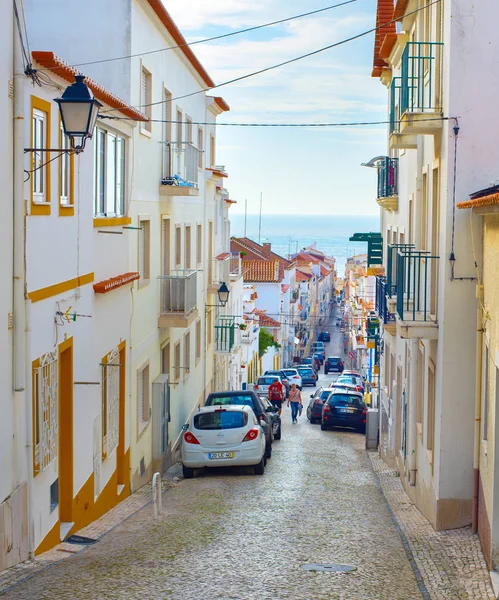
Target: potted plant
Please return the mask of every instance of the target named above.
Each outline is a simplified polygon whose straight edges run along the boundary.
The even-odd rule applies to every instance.
[[[247,325],[244,323],[240,323],[239,325],[239,329],[244,331],[245,330],[247,329]]]
[[[243,259],[246,255],[247,257],[247,252],[245,251],[240,251],[239,254],[240,258]]]

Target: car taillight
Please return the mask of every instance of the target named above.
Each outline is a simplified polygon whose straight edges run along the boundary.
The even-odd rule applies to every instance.
[[[294,375],[293,378],[296,379],[300,379],[300,376],[298,375]]]
[[[249,430],[243,439],[242,442],[250,441],[254,440],[258,437],[259,433],[259,429],[255,427]]]
[[[368,407],[364,408],[362,412],[361,417],[363,417],[363,422],[366,423],[367,408]]]
[[[254,389],[260,389],[257,387],[259,386],[255,384],[254,387]]]
[[[331,412],[331,409],[329,405],[327,404],[325,404],[323,408],[323,411],[326,412]]]
[[[196,437],[190,432],[186,432],[184,435],[184,441],[187,443],[191,444],[195,444],[199,445],[200,444]]]
[[[324,403],[319,399],[315,399],[314,401],[314,405],[321,405]]]
[[[362,386],[358,385],[357,387],[357,391],[362,391]]]

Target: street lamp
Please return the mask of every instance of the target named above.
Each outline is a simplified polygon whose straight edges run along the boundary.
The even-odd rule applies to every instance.
[[[229,295],[229,290],[225,282],[222,282],[220,287],[217,292],[218,297],[220,305],[223,307],[225,307],[228,301]]]
[[[63,127],[65,135],[69,137],[72,150],[77,154],[83,151],[87,139],[92,137],[99,109],[103,105],[95,99],[91,91],[84,82],[85,76],[80,74],[75,76],[75,82],[65,90],[61,98],[53,100],[58,103]]]

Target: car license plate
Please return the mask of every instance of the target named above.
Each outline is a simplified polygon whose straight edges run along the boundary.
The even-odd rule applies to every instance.
[[[339,410],[341,411],[339,412],[346,413],[354,413],[354,409],[347,408],[343,408]]]
[[[227,451],[225,452],[217,452],[209,453],[208,455],[209,459],[227,459],[234,458],[234,452]]]

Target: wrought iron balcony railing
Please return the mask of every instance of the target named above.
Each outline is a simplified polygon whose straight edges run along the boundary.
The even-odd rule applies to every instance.
[[[387,285],[386,278],[382,276],[376,276],[376,311],[379,317],[385,325],[386,324],[395,321],[395,315],[388,310],[387,297]]]
[[[397,275],[396,266],[396,257],[398,251],[405,252],[415,248],[414,244],[389,244],[387,247],[387,260],[386,283],[387,283],[386,290],[386,295],[389,297],[394,296],[396,292]]]
[[[389,133],[398,133],[400,129],[400,118],[401,112],[400,105],[401,77],[393,77],[391,84],[390,93],[390,114]]]
[[[441,110],[441,96],[440,91],[442,42],[407,42],[402,55],[401,72],[400,105],[400,113],[408,112],[429,112]]]
[[[230,266],[229,270],[230,272],[230,276],[237,277],[242,275],[242,260],[240,256],[238,255],[236,256],[232,255],[230,259]]]
[[[180,313],[187,314],[197,308],[197,271],[181,271],[179,275],[159,276],[161,283],[161,314]]]
[[[398,158],[385,157],[377,163],[377,195],[378,199],[392,197],[398,195]]]
[[[215,326],[215,351],[218,353],[230,353],[235,343],[235,317],[231,316],[224,316],[222,315],[218,317]]]
[[[397,282],[396,280],[397,313],[402,321],[436,321],[437,308],[438,264],[439,257],[430,255],[428,251],[416,251],[411,248],[404,252],[400,250],[397,253],[396,262]]]
[[[199,156],[200,152],[191,142],[176,142],[170,141],[163,144],[163,175],[162,184],[185,187],[197,187],[199,182],[198,174],[199,170]]]

